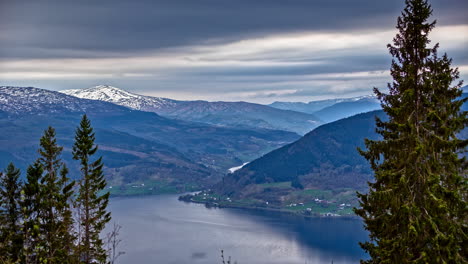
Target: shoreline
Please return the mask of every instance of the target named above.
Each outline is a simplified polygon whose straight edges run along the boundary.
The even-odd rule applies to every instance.
[[[356,215],[344,215],[346,216],[338,215],[329,216],[327,215],[318,215],[314,214],[310,215],[305,214],[298,211],[295,211],[284,209],[268,207],[242,206],[238,205],[223,205],[225,204],[220,205],[216,203],[197,201],[191,199],[183,198],[183,194],[177,198],[179,201],[187,203],[203,204],[207,207],[218,208],[229,208],[236,209],[257,210],[275,212],[283,214],[290,215],[299,216],[307,218],[334,218],[347,219],[358,220],[361,218]]]
[[[232,205],[213,203],[215,202],[197,201],[193,200],[191,196],[189,200],[183,196],[192,195],[201,191],[195,191],[193,192],[162,193],[144,194],[145,193],[128,195],[122,194],[118,195],[114,194],[109,198],[130,198],[150,196],[158,196],[167,195],[176,196],[179,201],[187,203],[202,204],[209,208],[227,208],[247,210],[256,210],[274,212],[281,213],[279,214],[298,216],[308,218],[333,218],[348,219],[357,220],[361,218],[356,215],[331,215],[305,214],[298,211],[294,211],[285,209],[268,207],[252,206]]]

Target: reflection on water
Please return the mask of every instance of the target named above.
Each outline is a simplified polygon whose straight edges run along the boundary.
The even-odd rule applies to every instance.
[[[110,207],[114,221],[122,225],[121,236],[121,250],[127,252],[117,262],[124,264],[166,263],[171,264],[188,263],[203,264],[208,263],[213,264],[220,263],[220,250],[222,249],[240,264],[284,264],[293,263],[297,264],[340,263],[358,263],[360,258],[365,258],[365,253],[359,248],[358,241],[366,240],[367,234],[363,229],[361,221],[357,220],[333,218],[306,218],[270,212],[251,210],[206,208],[204,205],[179,202],[176,195],[125,198],[112,198]]]

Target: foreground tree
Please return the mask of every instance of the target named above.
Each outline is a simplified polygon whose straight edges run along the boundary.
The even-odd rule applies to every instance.
[[[23,241],[21,231],[21,211],[19,203],[21,196],[21,183],[19,179],[20,175],[20,171],[11,162],[7,167],[4,174],[0,173],[0,241],[4,242],[0,246],[0,254],[3,258],[13,262],[18,261],[20,257],[20,253],[23,246]]]
[[[23,263],[39,263],[37,257],[40,252],[38,245],[40,241],[41,235],[40,226],[41,222],[39,217],[42,203],[41,195],[45,194],[41,190],[41,184],[40,184],[43,174],[43,168],[37,161],[34,164],[28,167],[26,178],[26,181],[23,188],[23,198],[20,203],[21,204],[23,220],[23,236],[24,240],[22,256]]]
[[[89,120],[86,115],[84,115],[76,132],[75,139],[75,143],[73,147],[73,158],[80,161],[82,178],[79,184],[79,190],[77,200],[77,206],[79,210],[79,230],[78,253],[82,261],[87,264],[96,262],[101,263],[106,263],[107,254],[102,240],[99,235],[111,218],[110,214],[107,210],[107,206],[109,201],[109,192],[102,194],[101,192],[105,189],[106,183],[103,173],[103,165],[101,157],[93,161],[89,160],[97,152],[98,147],[94,144],[95,136]]]
[[[452,87],[452,83],[459,77],[458,69],[451,69],[451,60],[445,55],[440,58],[437,54],[438,44],[433,47],[428,47],[430,41],[427,36],[435,26],[435,22],[427,22],[432,12],[431,6],[424,0],[407,0],[405,8],[397,23],[398,33],[389,49],[393,58],[391,72],[394,82],[388,85],[390,94],[384,94],[374,88],[376,94],[389,118],[387,122],[377,119],[377,132],[383,136],[381,141],[366,140],[367,151],[361,151],[362,155],[369,161],[375,173],[375,182],[369,184],[370,190],[368,194],[359,194],[361,208],[354,211],[364,219],[366,228],[370,233],[370,242],[363,243],[362,247],[370,254],[371,259],[362,263],[467,263],[467,182],[466,178],[467,161],[458,154],[465,151],[468,142],[457,138],[457,134],[465,127],[468,121],[466,112],[460,112],[461,105],[466,101],[457,99],[461,96],[461,81]]]
[[[59,146],[57,142],[54,128],[48,127],[40,141],[40,146],[39,153],[41,157],[38,160],[39,165],[43,168],[45,174],[41,177],[40,188],[40,196],[41,202],[39,208],[38,217],[40,221],[41,235],[38,246],[41,250],[38,255],[40,262],[45,261],[48,263],[68,263],[72,262],[73,243],[74,239],[73,232],[73,222],[70,199],[73,193],[73,189],[74,182],[71,182],[67,176],[68,170],[60,157],[63,147]]]

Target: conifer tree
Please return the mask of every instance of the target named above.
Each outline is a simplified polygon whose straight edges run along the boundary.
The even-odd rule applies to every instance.
[[[20,175],[20,171],[11,162],[7,167],[4,174],[0,174],[0,239],[3,243],[0,249],[0,255],[12,262],[18,261],[20,257],[20,254],[23,244],[21,229],[22,231],[21,222],[21,210],[19,204],[21,197],[21,183],[19,179]]]
[[[111,218],[110,214],[107,210],[107,206],[109,201],[109,192],[102,194],[100,193],[105,189],[106,183],[103,172],[103,165],[101,157],[93,161],[90,158],[95,154],[98,148],[95,144],[95,136],[89,120],[86,115],[84,115],[76,131],[75,138],[75,143],[73,147],[73,158],[80,161],[82,178],[79,185],[79,189],[77,201],[80,212],[80,220],[81,235],[79,239],[79,254],[82,261],[87,264],[96,262],[105,264],[107,255],[100,234]]]
[[[72,230],[73,224],[70,203],[74,183],[69,180],[67,176],[68,171],[65,165],[60,158],[63,148],[57,144],[54,128],[50,127],[44,132],[43,136],[40,140],[40,146],[39,153],[41,157],[37,160],[44,170],[45,174],[41,178],[40,188],[41,194],[41,203],[39,213],[39,218],[41,221],[41,233],[43,237],[39,246],[42,250],[39,255],[40,261],[45,261],[48,263],[66,263],[70,262],[70,256],[72,256],[73,240],[73,234]]]
[[[460,100],[462,82],[454,83],[459,76],[458,70],[450,68],[452,60],[445,55],[439,57],[437,53],[438,43],[430,48],[428,35],[435,26],[435,22],[427,22],[433,11],[426,0],[407,0],[405,8],[397,22],[398,33],[388,48],[394,58],[391,68],[393,83],[388,85],[389,93],[385,94],[374,88],[376,94],[389,118],[387,122],[377,119],[377,131],[383,138],[379,141],[366,140],[367,151],[360,152],[369,161],[375,174],[375,182],[369,183],[370,189],[368,194],[359,194],[361,208],[354,211],[364,219],[366,228],[370,233],[370,241],[360,245],[369,253],[371,259],[362,263],[467,263],[467,182],[466,178],[467,160],[459,154],[465,151],[468,141],[457,138],[457,134],[467,125],[467,113],[460,111],[461,105],[467,100]]]
[[[42,204],[41,199],[41,186],[40,182],[43,174],[43,168],[37,161],[34,164],[28,167],[26,178],[26,181],[23,188],[23,198],[21,202],[23,221],[23,230],[24,244],[22,253],[24,262],[32,264],[34,263],[38,263],[38,258],[37,258],[39,250],[38,246],[40,237],[40,217],[39,219],[40,208]]]

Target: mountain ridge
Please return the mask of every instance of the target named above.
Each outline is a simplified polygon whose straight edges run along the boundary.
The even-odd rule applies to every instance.
[[[310,131],[322,123],[318,118],[310,114],[295,111],[279,109],[264,105],[246,102],[222,102],[224,101],[211,102],[202,100],[190,101],[181,101],[165,98],[140,95],[128,92],[122,89],[110,86],[102,85],[84,89],[64,90],[59,92],[81,98],[106,101],[133,109],[151,112],[167,117],[187,121],[198,122],[227,127],[252,128],[260,128],[276,130],[281,130],[294,132],[302,135]]]
[[[377,139],[379,135],[375,134],[375,117],[385,118],[383,111],[372,111],[372,112],[360,114],[334,122],[323,125],[310,132],[296,141],[279,148],[251,162],[235,172],[224,177],[223,182],[217,186],[221,192],[230,195],[239,195],[247,185],[292,181],[294,177],[299,177],[304,184],[311,188],[331,189],[336,188],[351,188],[363,190],[367,187],[366,182],[372,178],[370,168],[364,158],[358,155],[356,147],[364,147],[364,138]]]
[[[132,109],[139,110],[148,111],[161,108],[165,106],[174,106],[177,101],[171,99],[159,97],[144,96],[128,92],[122,89],[108,85],[100,85],[84,89],[77,89],[63,90],[58,92],[84,99],[96,100],[100,101],[104,101],[127,107]]]
[[[349,102],[353,102],[365,99],[376,99],[376,97],[372,95],[365,95],[361,96],[346,98],[342,98],[328,99],[318,100],[306,102],[298,102],[278,101],[272,102],[269,106],[285,110],[292,110],[312,114],[325,108],[333,105],[338,103]]]

